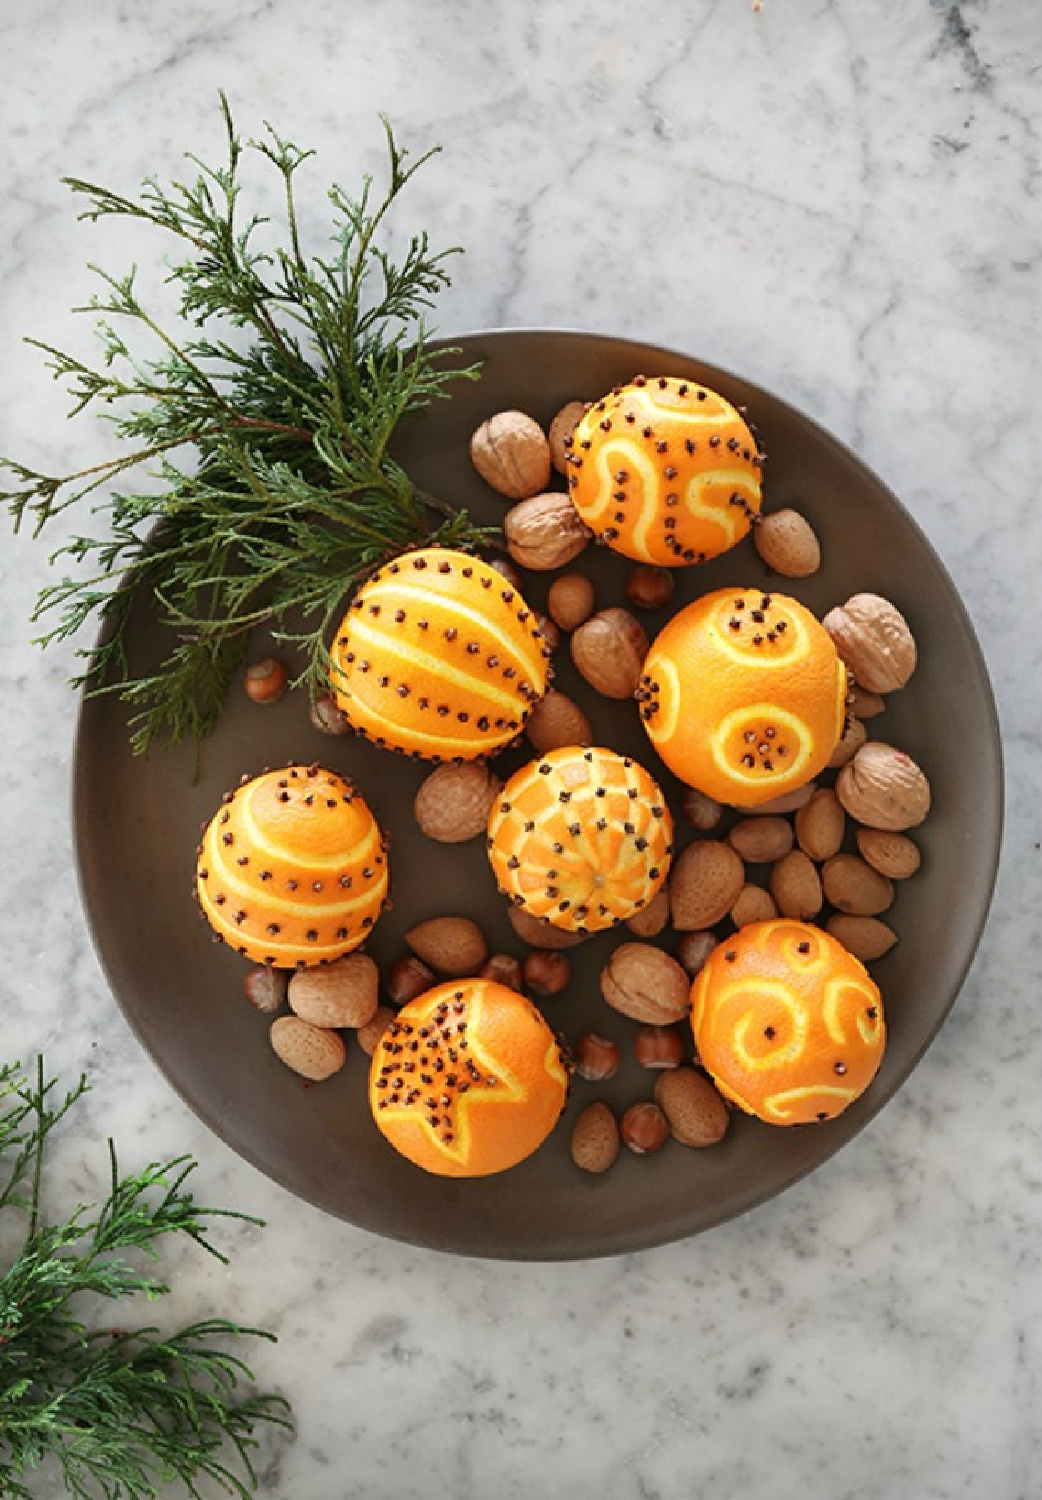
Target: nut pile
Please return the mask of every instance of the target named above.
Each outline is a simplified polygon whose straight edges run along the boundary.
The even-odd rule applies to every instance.
[[[608,1171],[624,1147],[637,1156],[658,1154],[671,1141],[695,1150],[710,1147],[727,1135],[731,1112],[695,1056],[688,1021],[691,981],[726,934],[779,915],[817,922],[866,965],[881,959],[899,940],[888,918],[903,881],[915,877],[923,861],[913,833],[930,811],[930,788],[923,770],[900,748],[868,733],[892,693],[906,686],[918,663],[914,637],[897,606],[874,593],[856,593],[821,620],[849,674],[848,721],[825,774],[751,812],[724,806],[691,787],[682,787],[649,755],[684,828],[665,886],[621,927],[600,974],[604,1024],[566,1038],[575,1068],[570,1152],[577,1167],[594,1175]],[[547,646],[566,655],[593,695],[622,704],[638,698],[650,639],[639,614],[669,608],[676,581],[671,569],[637,562],[626,570],[620,600],[600,598],[591,578],[574,566],[592,539],[558,476],[568,473],[571,434],[589,406],[573,400],[556,415],[547,432],[523,412],[494,413],[472,436],[470,457],[483,480],[511,503],[502,520],[509,557],[493,564],[515,588],[525,589],[526,574],[551,574],[541,628]],[[466,916],[446,915],[421,922],[405,935],[407,951],[383,974],[365,953],[289,977],[271,969],[254,969],[245,982],[250,1003],[272,1017],[271,1044],[281,1059],[310,1081],[326,1078],[344,1065],[346,1030],[369,1056],[399,1007],[448,976],[481,976],[546,1001],[561,1035],[573,969],[567,951],[584,938],[511,907],[507,914],[523,952],[490,952],[484,934]],[[418,788],[413,811],[420,832],[438,843],[459,844],[483,836],[504,781],[483,760],[436,766]],[[787,507],[755,517],[752,542],[767,568],[784,578],[807,579],[821,567],[821,545],[806,518]],[[528,716],[523,732],[535,755],[594,743],[586,707],[552,686]],[[598,1091],[624,1069],[648,1081],[620,1108]],[[331,735],[345,732],[333,705],[313,705],[312,722]],[[273,668],[262,662],[247,680],[261,703]]]

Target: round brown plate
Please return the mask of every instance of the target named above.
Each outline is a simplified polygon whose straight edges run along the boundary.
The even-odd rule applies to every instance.
[[[671,1144],[655,1158],[624,1157],[603,1177],[584,1176],[569,1161],[570,1120],[584,1103],[601,1096],[619,1108],[650,1093],[654,1078],[631,1060],[631,1025],[602,1002],[596,978],[617,936],[600,934],[572,952],[573,980],[567,992],[543,1003],[551,1025],[573,1039],[590,1026],[619,1038],[626,1061],[609,1086],[576,1081],[566,1117],[547,1143],[522,1166],[492,1179],[453,1182],[425,1175],[394,1153],[373,1126],[366,1103],[366,1057],[353,1044],[345,1071],[321,1086],[306,1087],[269,1050],[267,1021],[243,1000],[244,961],[212,942],[190,895],[198,833],[226,791],[246,775],[287,761],[318,761],[353,776],[391,838],[393,910],[380,920],[369,948],[382,965],[402,955],[404,931],[427,916],[463,912],[480,921],[492,949],[522,953],[493,884],[481,840],[453,848],[420,836],[410,809],[425,768],[355,740],[325,737],[311,726],[303,692],[261,709],[235,691],[196,768],[192,746],[131,756],[124,709],[112,695],[88,699],[82,705],[75,765],[75,820],[82,891],[96,946],[113,990],[138,1038],[188,1104],[233,1149],[300,1197],[371,1231],[442,1250],[488,1257],[566,1259],[630,1251],[694,1234],[759,1204],[826,1160],[867,1123],[909,1075],[951,1008],[979,941],[993,887],[1001,834],[1002,764],[996,715],[983,657],[953,584],[915,522],[877,478],[817,425],[772,395],[688,356],[630,342],[569,332],[497,331],[460,338],[462,361],[483,360],[484,378],[409,423],[399,453],[416,481],[488,522],[498,523],[506,507],[472,472],[468,437],[486,414],[522,407],[545,424],[568,399],[595,399],[636,373],[688,375],[745,406],[766,451],[765,508],[797,505],[823,539],[823,568],[798,584],[768,576],[749,540],[712,564],[678,571],[674,608],[715,586],[765,584],[796,595],[820,614],[858,590],[883,593],[905,612],[919,644],[920,668],[870,731],[910,752],[931,777],[935,809],[917,836],[925,855],[921,872],[902,885],[889,918],[902,940],[873,970],[886,1004],[890,1042],[881,1072],[865,1097],[832,1123],[784,1129],[737,1117],[724,1144],[703,1152]],[[634,704],[598,699],[574,676],[566,647],[557,653],[558,685],[583,700],[599,742],[639,758],[668,787],[681,843],[693,836],[680,815],[678,794],[644,737]],[[592,546],[574,565],[594,578],[600,607],[625,603],[626,560]],[[137,669],[158,659],[161,631],[146,609],[132,621],[132,660]],[[530,574],[529,602],[542,608],[548,577]],[[523,746],[500,758],[505,772],[527,758]],[[645,618],[652,636],[667,616],[662,610]]]

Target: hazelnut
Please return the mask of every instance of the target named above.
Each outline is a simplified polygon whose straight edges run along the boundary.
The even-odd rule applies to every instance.
[[[394,1005],[399,1006],[404,1005],[429,989],[435,982],[434,972],[416,956],[410,955],[398,960],[387,973],[385,984],[388,996]]]
[[[693,978],[698,974],[711,953],[717,945],[717,941],[712,932],[705,930],[683,932],[677,946],[676,957],[689,976]]]
[[[470,444],[471,459],[476,470],[491,487],[509,499],[524,500],[538,493],[546,487],[551,474],[551,460],[549,443],[539,424],[522,411],[507,410],[490,416],[473,434]]]
[[[572,632],[587,620],[594,611],[595,603],[595,591],[591,580],[581,573],[566,573],[556,578],[549,588],[547,598],[547,609],[552,618],[563,631]]]
[[[670,1027],[645,1025],[639,1028],[634,1038],[633,1049],[636,1060],[642,1067],[653,1069],[674,1068],[680,1066],[684,1058],[684,1042],[680,1032]]]
[[[516,592],[523,595],[524,587],[524,581],[519,568],[508,558],[497,556],[489,560],[489,565],[498,572]]]
[[[619,1126],[621,1141],[633,1152],[639,1155],[656,1153],[664,1147],[670,1136],[669,1122],[661,1108],[653,1102],[643,1101],[629,1107],[622,1116]]]
[[[276,657],[268,657],[247,666],[244,677],[244,685],[246,694],[251,701],[258,704],[272,704],[280,700],[285,693],[288,683],[288,676],[284,666]]]
[[[246,975],[244,981],[244,988],[247,1000],[255,1009],[265,1014],[273,1014],[286,1002],[289,978],[288,972],[269,966],[260,966],[250,970]]]
[[[620,1049],[616,1043],[594,1032],[585,1032],[578,1039],[573,1050],[575,1069],[578,1076],[588,1081],[604,1081],[613,1077],[618,1068],[620,1060]]]
[[[644,660],[649,649],[648,637],[639,621],[624,608],[610,608],[593,615],[574,632],[570,641],[571,656],[576,669],[589,685],[605,697],[618,700],[633,697],[639,685]]]
[[[552,950],[536,950],[527,955],[522,965],[523,983],[536,994],[542,996],[555,995],[566,987],[571,977],[571,963],[564,952]]]
[[[331,695],[325,694],[314,699],[310,704],[309,717],[313,726],[321,732],[334,736],[345,736],[352,732],[350,722]]]
[[[534,622],[545,644],[553,651],[559,647],[561,639],[560,632],[554,620],[544,613],[535,613]]]
[[[548,438],[552,465],[559,473],[566,474],[568,470],[567,457],[575,427],[586,412],[586,403],[578,400],[574,400],[569,402],[556,413],[551,422],[548,433]]]
[[[639,608],[651,610],[663,607],[672,599],[675,589],[675,577],[670,569],[641,564],[633,568],[627,579],[626,588],[627,597],[630,603]]]
[[[512,955],[504,953],[495,953],[490,956],[479,972],[479,977],[501,984],[520,993],[523,982],[522,967],[520,961]]]

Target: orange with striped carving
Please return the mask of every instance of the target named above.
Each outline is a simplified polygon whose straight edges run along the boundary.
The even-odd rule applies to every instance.
[[[639,376],[592,405],[576,425],[567,457],[569,494],[582,521],[612,549],[644,563],[675,568],[705,561],[731,548],[747,534],[760,509],[762,456],[744,417],[722,395],[693,381],[664,376],[652,379]]]
[[[672,820],[663,794],[649,773],[633,759],[603,748],[562,747],[526,764],[508,780],[491,811],[488,827],[488,849],[493,872],[501,890],[531,915],[568,931],[589,932],[605,929],[627,919],[647,905],[665,881],[672,857]]]
[[[828,933],[812,925],[784,918],[748,925],[716,947],[693,983],[691,1023],[699,1058],[723,1094],[742,1109],[769,1123],[783,1126],[827,1120],[839,1114],[864,1092],[878,1071],[885,1048],[885,1026],[881,994],[862,964]]]
[[[396,1151],[427,1172],[452,1177],[485,1176],[511,1168],[533,1153],[553,1130],[566,1101],[570,1070],[560,1045],[541,1014],[527,998],[493,980],[465,979],[439,984],[405,1005],[380,1037],[370,1068],[369,1102],[376,1125]]]
[[[430,548],[406,553],[384,566],[358,590],[337,632],[331,655],[331,686],[338,705],[355,730],[378,745],[431,761],[471,760],[497,751],[517,737],[548,684],[550,652],[531,608],[497,570],[474,556],[449,549]]]
[[[196,897],[216,936],[249,960],[282,968],[304,968],[333,960],[357,948],[368,937],[387,896],[389,875],[386,842],[369,807],[350,782],[334,772],[315,766],[291,765],[243,782],[208,823],[199,849],[196,876]]]
[[[846,715],[847,673],[828,634],[814,615],[795,599],[760,589],[736,588],[710,592],[675,615],[660,632],[647,655],[638,694],[644,727],[657,753],[681,781],[728,805],[753,806],[804,785],[826,766],[842,734]]]

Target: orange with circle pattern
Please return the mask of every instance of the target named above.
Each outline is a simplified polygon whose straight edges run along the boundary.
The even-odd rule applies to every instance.
[[[357,591],[338,630],[331,651],[330,681],[335,700],[355,731],[380,746],[434,762],[473,759],[494,753],[516,738],[548,685],[550,649],[541,633],[536,616],[515,588],[491,565],[471,555],[450,549],[428,548],[401,555],[384,566]]]
[[[568,492],[583,522],[612,549],[632,559],[659,566],[680,567],[706,561],[731,548],[747,534],[760,509],[762,455],[753,434],[739,411],[719,393],[683,377],[636,378],[590,406],[573,431],[567,458]]]
[[[567,1099],[570,1071],[563,1050],[538,1009],[527,998],[501,984],[481,979],[460,979],[437,985],[405,1005],[382,1035],[371,1062],[368,1099],[377,1127],[394,1149],[428,1173],[454,1177],[488,1176],[518,1165],[542,1144],[558,1121]]]
[[[804,785],[826,766],[844,730],[848,676],[830,637],[816,617],[794,598],[762,589],[732,588],[711,592],[681,610],[663,628],[646,657],[638,695],[644,727],[658,755],[680,780],[724,804],[751,807]]]
[[[784,1126],[832,1119],[862,1095],[877,1073],[884,1053],[886,1032],[880,992],[862,964],[828,933],[812,925],[785,918],[748,925],[716,947],[692,985],[691,1024],[700,1061],[725,1096],[751,1115],[772,1124]]]
[[[493,805],[488,822],[488,853],[497,884],[515,905],[561,929],[580,932],[601,931],[631,917],[649,903],[666,879],[672,856],[672,820],[663,793],[648,772],[632,758],[599,747],[562,747],[527,763],[509,779]]]
[[[291,765],[245,781],[227,797],[206,828],[197,856],[196,897],[216,936],[252,962],[282,968],[302,968],[328,962],[353,950],[366,939],[386,900],[389,876],[386,841],[368,805],[347,779],[320,766]]]

